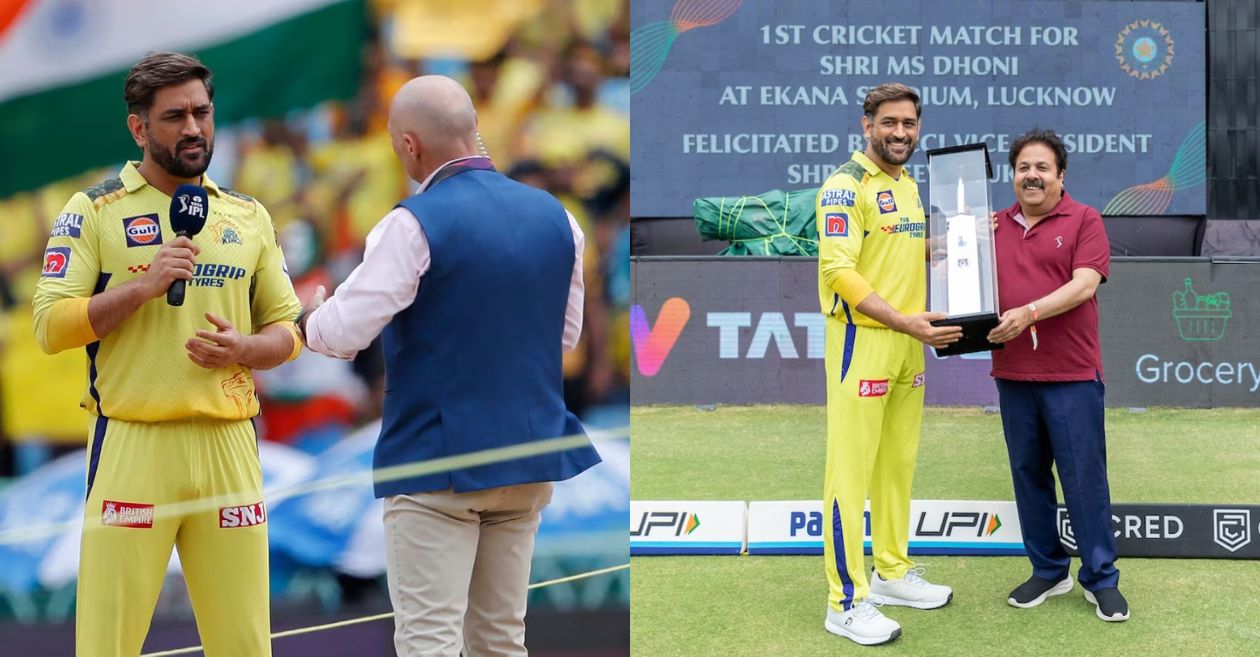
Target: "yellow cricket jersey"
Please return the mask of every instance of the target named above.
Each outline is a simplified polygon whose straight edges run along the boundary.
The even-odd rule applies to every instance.
[[[251,198],[220,187],[203,176],[210,204],[207,222],[194,241],[200,248],[193,279],[188,281],[184,306],[170,307],[163,296],[149,300],[105,338],[87,345],[89,384],[81,405],[93,414],[130,421],[149,422],[205,418],[232,420],[251,418],[260,412],[250,369],[237,365],[210,371],[190,361],[184,344],[200,329],[216,330],[204,316],[208,311],[228,320],[242,334],[252,334],[273,323],[294,321],[301,308],[287,274],[271,218],[261,204]],[[36,336],[49,352],[63,349],[64,336],[50,335],[50,317],[59,301],[92,296],[144,275],[162,243],[176,238],[168,217],[171,198],[148,184],[132,162],[125,165],[118,176],[73,195],[57,219],[48,240],[43,271],[33,300]],[[88,325],[79,332],[95,337]],[[80,323],[87,322],[85,308]]]
[[[923,312],[926,306],[925,217],[916,182],[904,168],[896,181],[884,173],[863,152],[855,152],[851,160],[838,168],[821,187],[816,200],[817,228],[819,239],[819,297],[822,313],[846,323],[881,328],[881,323],[858,312],[854,309],[872,290],[898,311],[906,315]]]

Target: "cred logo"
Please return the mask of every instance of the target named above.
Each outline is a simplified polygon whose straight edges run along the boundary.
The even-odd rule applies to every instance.
[[[262,524],[266,522],[266,512],[263,502],[249,505],[228,507],[221,507],[219,513],[220,528],[248,527]]]
[[[678,297],[671,297],[663,303],[655,327],[650,327],[644,309],[640,304],[632,306],[630,316],[630,333],[639,373],[646,377],[656,376],[665,361],[690,317],[690,308],[686,301]]]

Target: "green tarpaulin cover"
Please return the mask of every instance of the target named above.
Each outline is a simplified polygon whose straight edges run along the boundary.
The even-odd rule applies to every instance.
[[[816,188],[787,192],[776,190],[753,196],[699,198],[693,204],[694,217],[699,235],[704,240],[725,240],[732,243],[718,255],[782,255],[817,256],[817,234],[815,220],[815,204],[817,192]]]

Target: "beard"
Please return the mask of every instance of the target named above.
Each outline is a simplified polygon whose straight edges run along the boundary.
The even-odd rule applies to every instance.
[[[209,166],[213,152],[213,143],[202,137],[191,137],[180,140],[173,148],[167,148],[161,144],[151,141],[148,150],[155,163],[168,173],[175,177],[188,179],[200,177]],[[179,152],[185,148],[199,146],[203,149],[201,155],[193,160],[180,157]]]
[[[897,140],[893,138],[889,138],[884,140],[871,142],[873,149],[880,158],[889,164],[896,165],[902,165],[910,159],[917,147],[917,141],[911,139]],[[903,156],[894,156],[891,152],[889,147],[893,144],[906,144],[907,148]]]

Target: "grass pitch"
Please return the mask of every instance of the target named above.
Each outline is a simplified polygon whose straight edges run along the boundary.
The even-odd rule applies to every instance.
[[[820,557],[633,557],[631,582],[632,654],[657,657],[717,655],[739,657],[884,654],[949,657],[1047,655],[1162,657],[1260,655],[1260,565],[1256,561],[1120,559],[1121,587],[1130,603],[1132,618],[1124,623],[1102,623],[1078,587],[1029,611],[1007,606],[1006,593],[1030,574],[1024,557],[918,557],[929,578],[954,587],[955,600],[940,610],[884,609],[903,626],[903,636],[888,646],[865,648],[822,630],[827,589]],[[688,407],[639,407],[632,409],[632,499],[810,499],[821,495],[825,441],[825,412],[817,406],[754,406],[701,411]],[[1260,503],[1260,409],[1154,409],[1138,415],[1119,408],[1107,413],[1109,479],[1114,503]],[[913,494],[916,499],[1014,499],[999,418],[974,409],[927,409]]]

